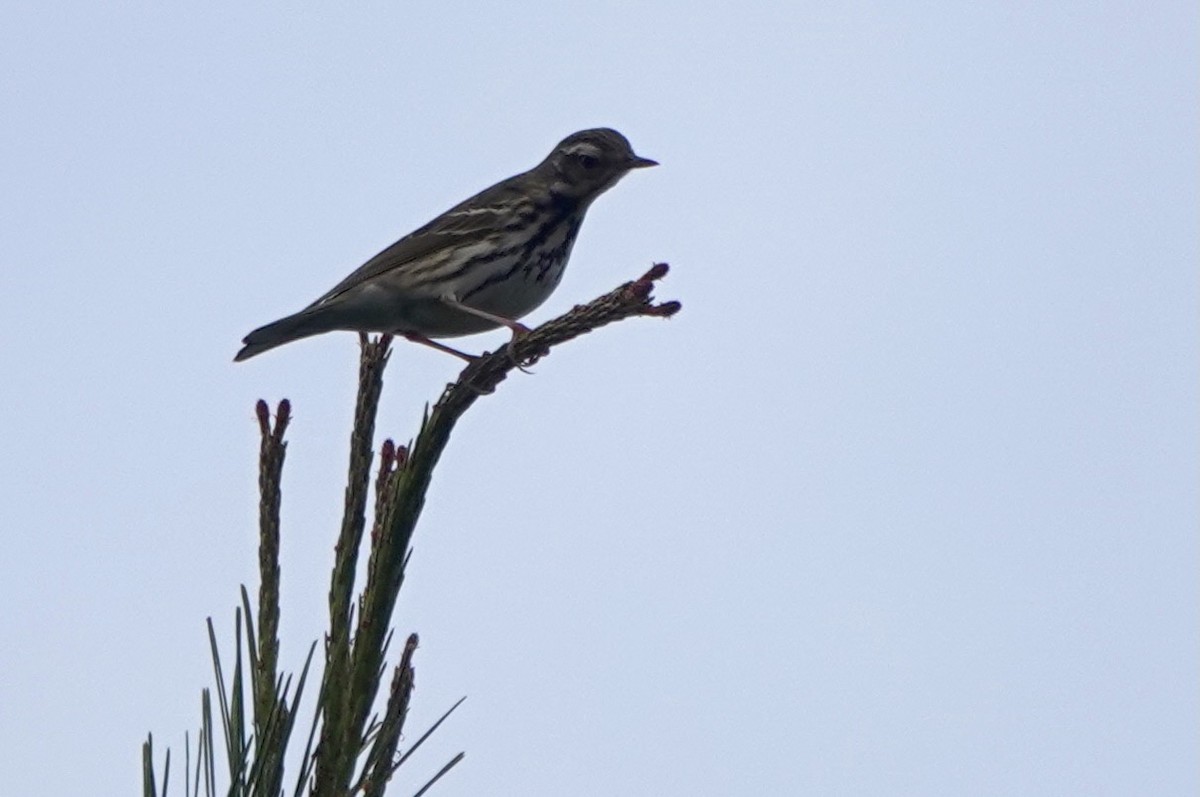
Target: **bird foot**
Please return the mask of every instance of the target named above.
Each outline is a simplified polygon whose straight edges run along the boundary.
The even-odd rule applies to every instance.
[[[531,330],[523,325],[514,322],[512,337],[506,347],[506,352],[515,365],[517,369],[526,374],[532,374],[531,366],[540,360],[548,351],[542,351],[529,355],[523,359],[518,357],[515,351],[515,346],[519,340],[529,334]]]

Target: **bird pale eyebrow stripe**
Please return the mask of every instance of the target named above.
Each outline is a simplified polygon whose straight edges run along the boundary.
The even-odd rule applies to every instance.
[[[585,153],[595,155],[600,154],[600,148],[598,142],[586,141],[582,141],[566,149],[567,153]]]

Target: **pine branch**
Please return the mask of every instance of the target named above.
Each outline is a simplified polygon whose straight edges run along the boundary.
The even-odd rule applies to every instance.
[[[468,365],[445,391],[423,424],[407,462],[392,485],[381,525],[382,534],[373,549],[355,641],[351,693],[358,698],[352,719],[353,727],[362,731],[375,698],[383,661],[383,644],[402,582],[409,544],[423,505],[434,469],[458,420],[481,396],[489,394],[514,370],[538,361],[555,347],[608,324],[635,316],[671,317],[681,308],[678,302],[653,303],[652,293],[655,282],[667,274],[667,264],[655,264],[645,275],[534,329],[514,341],[511,346],[482,356]]]
[[[678,302],[654,303],[653,284],[667,273],[666,264],[656,264],[644,275],[529,332],[497,352],[484,354],[469,364],[427,413],[411,448],[383,441],[377,473],[366,585],[354,602],[354,583],[364,531],[376,417],[391,340],[390,335],[371,340],[362,335],[358,390],[343,514],[329,590],[330,628],[325,641],[325,670],[297,781],[296,796],[306,790],[318,797],[345,797],[354,793],[381,797],[393,774],[463,701],[454,704],[401,755],[399,748],[414,682],[415,633],[410,635],[391,678],[382,719],[371,716],[384,675],[394,609],[411,551],[410,544],[435,467],[459,418],[481,397],[493,393],[511,372],[540,360],[559,345],[611,323],[635,316],[669,317],[681,309]],[[230,795],[282,795],[283,764],[312,655],[304,665],[294,694],[290,695],[291,679],[278,676],[280,485],[290,407],[286,399],[279,404],[273,426],[265,401],[256,406],[260,429],[260,584],[256,626],[247,591],[235,616],[236,647],[228,692],[211,619],[209,625],[221,728],[224,736]],[[185,792],[216,794],[214,726],[210,692],[204,689],[193,789],[186,788],[191,754],[185,758]],[[151,738],[143,748],[143,784],[147,795],[157,795]],[[252,725],[247,726],[242,645],[243,616],[250,678]],[[464,757],[459,752],[417,792],[423,794]]]

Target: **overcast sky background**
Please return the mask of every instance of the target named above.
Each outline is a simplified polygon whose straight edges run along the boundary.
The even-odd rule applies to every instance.
[[[0,779],[7,794],[136,794],[145,732],[180,755],[211,674],[203,619],[213,614],[228,652],[238,584],[255,585],[255,399],[289,397],[295,406],[284,486],[283,663],[293,670],[324,627],[327,581],[342,492],[358,345],[351,334],[328,334],[235,366],[230,360],[247,330],[304,306],[385,245],[488,184],[532,166],[572,130],[613,125],[662,167],[633,174],[594,205],[558,293],[529,320],[545,320],[665,260],[673,267],[658,294],[685,304],[673,321],[633,320],[569,344],[477,405],[457,430],[433,486],[398,614],[399,631],[421,633],[410,741],[462,694],[469,699],[407,766],[394,794],[409,794],[460,748],[468,754],[436,795],[931,795],[1196,794],[1200,787],[1198,184],[1198,10],[1195,3],[1033,3],[376,3],[334,6],[40,2],[7,4],[0,14],[0,492]],[[392,355],[379,431],[405,440],[458,366],[452,358],[405,344]],[[460,342],[479,351],[505,339],[497,333]]]

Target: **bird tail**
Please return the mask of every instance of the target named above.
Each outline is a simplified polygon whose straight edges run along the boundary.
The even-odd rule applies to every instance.
[[[242,341],[245,345],[235,356],[234,362],[243,361],[273,348],[295,340],[331,331],[338,327],[328,314],[305,310],[256,329],[248,334]]]

